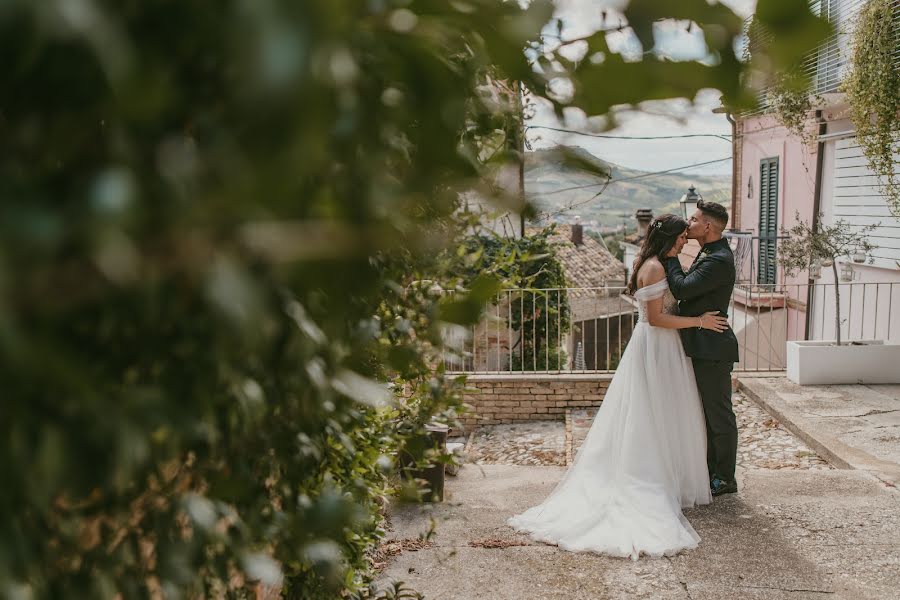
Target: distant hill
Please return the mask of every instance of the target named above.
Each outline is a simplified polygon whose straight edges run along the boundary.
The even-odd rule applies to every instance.
[[[720,202],[727,206],[730,202],[731,178],[726,175],[697,175],[686,173],[675,172],[627,181],[611,183],[601,195],[572,210],[556,216],[551,220],[562,223],[573,222],[576,215],[591,229],[620,226],[625,221],[631,228],[635,210],[639,208],[651,208],[655,214],[678,211],[678,201],[692,183],[705,199]],[[526,153],[525,189],[527,197],[541,212],[552,213],[577,202],[586,201],[602,189],[602,184],[587,188],[556,192],[567,188],[602,183],[606,180],[599,171],[610,171],[613,180],[644,176],[646,172],[622,167],[602,160],[581,147],[566,147],[563,152],[569,155],[570,160],[563,160],[560,152],[551,148]]]

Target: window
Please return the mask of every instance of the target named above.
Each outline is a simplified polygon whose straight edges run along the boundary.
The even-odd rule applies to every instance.
[[[837,92],[848,68],[848,60],[855,23],[861,10],[866,4],[866,0],[817,0],[811,3],[811,10],[834,25],[835,31],[816,51],[815,61],[809,60],[806,64],[807,74],[811,77],[814,92],[820,94]]]
[[[773,157],[760,160],[760,202],[759,225],[759,241],[757,283],[771,285],[775,284],[776,272],[777,215],[779,179],[779,157]]]

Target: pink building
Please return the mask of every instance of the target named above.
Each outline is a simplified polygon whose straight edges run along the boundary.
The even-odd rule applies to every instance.
[[[808,62],[814,92],[825,100],[808,115],[807,129],[812,140],[807,144],[786,129],[768,110],[736,117],[733,216],[732,226],[749,234],[751,247],[743,262],[742,292],[735,295],[738,304],[743,293],[748,313],[768,311],[772,320],[785,322],[772,328],[772,344],[778,346],[777,328],[786,339],[834,339],[834,278],[830,268],[822,269],[820,279],[809,279],[807,272],[791,279],[777,263],[779,237],[800,219],[814,223],[820,213],[823,226],[841,220],[855,227],[878,224],[869,241],[878,246],[863,265],[847,256],[838,261],[841,283],[842,333],[846,339],[900,339],[900,219],[891,214],[874,173],[870,170],[858,144],[843,93],[837,91],[847,71],[847,58],[855,19],[865,2],[858,0],[832,0],[819,7],[834,24],[837,34]],[[896,170],[900,173],[900,149],[895,155]],[[896,20],[900,24],[900,3]]]

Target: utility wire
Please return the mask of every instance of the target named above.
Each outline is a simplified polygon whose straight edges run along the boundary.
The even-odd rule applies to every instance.
[[[552,213],[549,213],[541,217],[538,221],[543,221],[586,204],[592,201],[603,194],[612,182],[609,178],[602,188],[602,189],[589,198],[588,199],[573,203],[566,207]]]
[[[575,202],[559,210],[542,216],[538,221],[543,221],[582,206],[592,201],[596,198],[604,193],[608,186],[614,183],[629,181],[661,175],[673,172],[686,170],[692,168],[732,160],[732,156],[723,158],[650,173],[644,173],[635,176],[617,179],[608,178],[605,182],[565,188],[542,194],[535,194],[538,196],[547,196],[563,192],[594,187],[602,186],[601,190],[589,198]]]
[[[537,196],[547,196],[569,191],[609,185],[608,184],[628,181],[650,177],[707,165],[732,160],[731,156],[724,158],[683,166],[655,172],[643,173],[639,175],[618,179],[611,179],[606,182],[600,183],[589,184],[560,189],[549,192],[534,194]]]
[[[687,138],[708,137],[717,138],[731,143],[731,136],[726,134],[687,134],[671,135],[649,136],[626,136],[602,134],[598,134],[548,126],[530,125],[525,129],[541,129],[605,139],[639,140],[676,139]]]

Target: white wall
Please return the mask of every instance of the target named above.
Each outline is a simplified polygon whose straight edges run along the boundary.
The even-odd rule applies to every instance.
[[[869,168],[856,139],[852,134],[852,125],[846,118],[829,122],[829,132],[842,131],[848,132],[847,136],[827,141],[824,146],[821,209],[824,224],[832,224],[839,220],[843,220],[858,228],[867,225],[879,225],[869,236],[870,242],[878,246],[872,253],[873,264],[853,264],[847,259],[838,260],[838,271],[848,262],[853,267],[853,282],[840,282],[842,339],[854,340],[867,339],[900,340],[900,267],[896,264],[900,257],[900,220],[891,214],[878,185],[878,179]],[[831,268],[824,268],[814,290],[811,311],[811,339],[835,340],[835,305],[834,276]],[[900,152],[896,152],[897,168],[900,174]]]
[[[880,268],[867,273],[882,282],[885,278],[900,281],[900,269],[897,264],[900,259],[900,220],[891,214],[875,173],[868,166],[868,162],[855,137],[845,137],[827,143],[825,170],[823,176],[823,206],[827,208],[826,221],[831,223],[842,219],[857,228],[875,224],[878,228],[868,234],[869,241],[878,247],[872,253],[873,265]],[[900,149],[895,154],[895,171],[900,177]]]
[[[634,261],[637,256],[640,249],[639,247],[631,243],[623,242],[623,261],[626,271],[626,287],[630,280]]]

